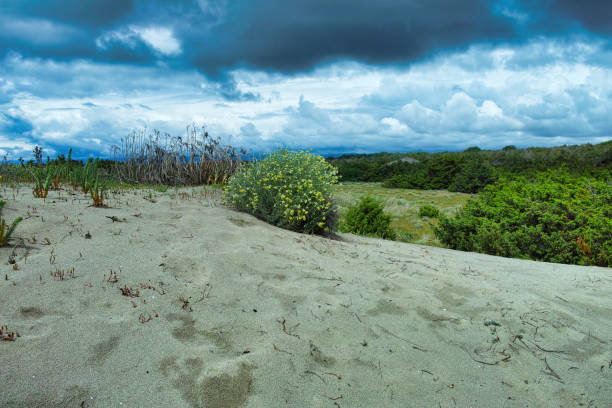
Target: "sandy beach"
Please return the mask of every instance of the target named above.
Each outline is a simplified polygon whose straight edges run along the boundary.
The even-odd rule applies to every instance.
[[[23,184],[17,192],[7,187],[0,193],[7,202],[2,216],[9,221],[24,216],[8,246],[0,248],[0,325],[15,333],[15,341],[0,341],[0,407],[581,407],[612,407],[612,270],[517,260],[342,234],[335,240],[286,231],[222,206],[217,195],[200,187],[161,192],[137,190],[111,194],[107,201],[110,208],[91,208],[91,199],[81,193],[51,191],[47,200],[33,198],[30,186]]]

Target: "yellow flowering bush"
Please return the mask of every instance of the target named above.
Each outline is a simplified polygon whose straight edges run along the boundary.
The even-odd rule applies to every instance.
[[[275,152],[258,161],[244,164],[235,175],[231,177],[224,190],[224,203],[249,213],[274,225],[291,230],[306,233],[322,234],[331,232],[335,229],[337,221],[337,210],[331,201],[332,185],[338,182],[337,169],[326,161],[323,157],[302,151],[297,152],[284,149]]]

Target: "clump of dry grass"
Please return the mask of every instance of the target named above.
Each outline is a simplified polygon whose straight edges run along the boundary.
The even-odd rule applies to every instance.
[[[220,139],[211,138],[205,128],[199,128],[194,125],[187,127],[187,135],[175,137],[154,130],[147,134],[146,130],[135,132],[122,139],[121,146],[113,146],[113,163],[115,175],[121,182],[172,185],[197,185],[224,184],[236,172],[242,161],[242,156],[247,153],[242,148],[238,151],[233,147],[220,144]]]

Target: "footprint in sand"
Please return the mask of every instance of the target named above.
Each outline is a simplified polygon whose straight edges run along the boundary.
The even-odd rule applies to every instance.
[[[38,339],[46,337],[53,333],[54,322],[65,318],[65,316],[54,314],[48,314],[38,307],[30,306],[20,307],[19,314],[20,319],[15,320],[15,325],[23,328],[20,332],[20,339],[21,341]]]
[[[160,363],[160,372],[170,380],[172,384],[180,393],[183,399],[192,407],[223,408],[241,408],[247,400],[253,379],[252,371],[254,367],[247,362],[234,360],[227,360],[217,364],[205,370],[203,361],[200,357],[192,358],[186,358],[182,363],[175,355],[163,359]]]

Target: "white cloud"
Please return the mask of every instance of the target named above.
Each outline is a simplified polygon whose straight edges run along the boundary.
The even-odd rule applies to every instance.
[[[111,44],[117,42],[122,43],[126,45],[131,48],[135,48],[138,42],[137,37],[133,31],[126,29],[120,30],[114,30],[106,32],[95,40],[96,46],[100,49],[107,50]]]
[[[475,125],[478,116],[476,103],[473,98],[463,92],[459,92],[452,95],[452,96],[440,109],[442,116],[441,122],[443,126],[460,131],[468,131]]]
[[[612,68],[591,58],[596,54],[607,55],[601,45],[572,45],[561,53],[559,44],[527,44],[523,46],[479,46],[405,67],[377,67],[351,62],[344,62],[323,66],[310,72],[288,75],[241,69],[232,72],[237,92],[259,94],[260,100],[220,100],[209,80],[196,71],[75,61],[69,63],[23,58],[13,54],[0,61],[0,87],[11,97],[0,103],[15,118],[10,127],[28,129],[24,138],[40,142],[75,144],[102,151],[135,129],[145,126],[178,135],[183,134],[186,125],[194,122],[208,125],[211,135],[224,137],[238,145],[261,150],[280,145],[326,151],[351,150],[355,151],[458,150],[477,145],[483,148],[499,148],[509,144],[520,146],[586,143],[596,143],[612,137]],[[105,46],[113,42],[144,44],[144,31],[129,30],[109,32],[98,40]],[[557,55],[548,62],[543,60],[534,65],[533,51]],[[152,36],[147,40],[161,49],[164,35]],[[0,133],[0,142],[16,138],[14,133]],[[526,58],[531,62],[526,65],[517,64]]]
[[[413,101],[403,106],[396,116],[402,120],[415,131],[419,133],[429,133],[434,131],[439,128],[441,116],[439,112],[431,109],[425,108],[418,100],[413,100]]]
[[[407,126],[395,118],[390,117],[386,117],[381,119],[380,123],[384,126],[383,129],[387,131],[384,133],[394,136],[405,135],[409,130]]]
[[[175,38],[172,30],[162,27],[130,27],[132,31],[139,35],[142,40],[153,49],[165,55],[178,55],[182,53],[181,47],[179,41]]]
[[[503,112],[501,108],[494,102],[490,100],[485,100],[481,106],[478,110],[478,115],[486,117],[499,118],[503,117]]]
[[[152,26],[148,27],[132,26],[117,30],[109,31],[105,33],[96,39],[96,44],[99,49],[107,49],[109,45],[115,42],[122,43],[131,48],[135,48],[140,41],[156,52],[163,55],[170,56],[180,55],[183,52],[179,41],[175,38],[174,33],[171,29],[164,27],[156,27]]]

